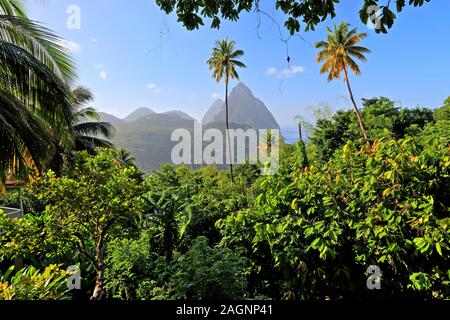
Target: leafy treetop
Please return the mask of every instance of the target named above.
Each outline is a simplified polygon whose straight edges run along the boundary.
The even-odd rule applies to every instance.
[[[256,13],[261,13],[259,0],[231,0],[227,1],[197,0],[156,0],[156,4],[164,11],[168,14],[175,11],[179,21],[189,30],[197,29],[204,24],[203,19],[207,18],[212,20],[211,24],[211,28],[219,28],[221,23],[222,19],[233,21],[237,21],[244,10],[248,12],[253,9]],[[305,26],[305,31],[314,30],[315,26],[329,17],[334,18],[336,6],[340,0],[276,0],[275,5],[276,9],[282,11],[287,17],[284,25],[292,35],[300,31],[302,22]],[[393,25],[396,18],[395,12],[400,13],[407,3],[416,7],[421,6],[426,2],[430,2],[430,0],[397,0],[393,1],[381,0],[363,0],[360,15],[362,22],[367,23],[373,16],[376,12],[380,12],[376,22],[378,27],[376,31],[386,33]]]

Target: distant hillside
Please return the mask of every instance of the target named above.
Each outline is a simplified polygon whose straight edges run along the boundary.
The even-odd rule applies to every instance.
[[[173,115],[178,116],[185,119],[190,120],[191,120],[195,121],[196,120],[187,114],[181,111],[176,110],[174,111],[169,111],[162,114],[171,115]]]
[[[229,121],[233,123],[247,125],[255,129],[280,129],[279,125],[271,113],[261,100],[257,99],[253,94],[249,88],[242,83],[239,83],[235,88],[234,87],[228,97],[229,107]],[[213,122],[225,121],[225,103],[219,99],[212,105],[206,113],[202,121],[203,125]]]
[[[142,171],[147,172],[158,169],[163,164],[168,163],[172,163],[171,156],[172,149],[179,142],[171,142],[171,136],[173,131],[178,128],[183,128],[189,130],[193,137],[194,121],[173,117],[172,119],[160,117],[161,113],[158,117],[148,116],[135,122],[116,126],[116,135],[112,142],[118,146],[125,147],[132,152],[138,166]],[[204,127],[204,131],[211,128],[216,128],[224,132],[224,123],[216,122],[218,123],[211,123]],[[250,127],[231,123],[229,127],[235,129],[240,128],[247,129]],[[164,126],[159,126],[153,123],[158,120],[164,120]],[[204,143],[205,147],[208,143]]]
[[[120,124],[121,124],[125,122],[124,120],[117,117],[113,115],[107,113],[101,112],[99,112],[101,122],[102,121],[112,123],[110,124],[114,126]]]
[[[207,111],[202,120],[202,123],[205,124],[211,123],[217,121],[217,117],[221,112],[221,111],[224,106],[224,101],[220,99],[219,99],[215,101]],[[220,120],[223,121],[224,121],[224,119]]]
[[[125,125],[136,127],[140,126],[143,127],[155,127],[176,129],[177,128],[193,128],[195,121],[194,119],[188,119],[177,114],[173,113],[155,113],[150,115],[145,116],[133,122],[129,122]]]
[[[196,120],[184,112],[176,110],[162,113],[156,113],[148,108],[139,108],[123,119],[118,118],[106,113],[101,113],[102,120],[112,123],[116,129],[116,134],[112,141],[116,146],[125,147],[132,153],[136,160],[138,167],[146,173],[159,168],[161,164],[171,163],[171,155],[172,149],[177,143],[171,141],[171,136],[174,129],[183,128],[193,131]],[[231,91],[229,96],[230,108],[230,128],[279,129],[279,125],[265,105],[261,101],[254,97],[250,90],[244,84],[240,84]],[[209,109],[204,116],[202,125],[204,129],[215,128],[224,131],[225,125],[224,102],[218,99]]]
[[[157,169],[161,164],[171,162],[171,151],[175,143],[171,143],[171,135],[174,129],[181,128],[190,129],[194,127],[195,120],[187,119],[175,113],[167,113],[157,114],[159,113],[148,114],[134,121],[124,122],[115,126],[116,134],[112,142],[116,145],[122,147],[126,147],[133,155],[139,168],[145,172]]]

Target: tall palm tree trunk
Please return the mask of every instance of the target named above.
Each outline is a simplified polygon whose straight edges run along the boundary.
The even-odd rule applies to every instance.
[[[225,99],[226,127],[226,132],[228,151],[228,157],[230,162],[229,165],[231,182],[233,183],[234,182],[233,171],[233,162],[231,150],[231,144],[229,132],[229,119],[228,98],[228,84],[229,80],[227,75],[226,77],[225,82],[226,89],[225,90]]]
[[[303,141],[302,130],[302,125],[299,121],[298,125],[299,133],[299,140],[302,141]]]
[[[364,124],[359,110],[355,101],[351,87],[349,81],[346,67],[344,65],[344,81],[346,82],[347,86],[354,109],[356,113],[359,124],[360,127],[365,140],[368,145],[370,144],[369,140],[367,136]]]

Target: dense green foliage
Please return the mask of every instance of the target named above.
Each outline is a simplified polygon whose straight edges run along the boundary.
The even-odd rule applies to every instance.
[[[370,265],[379,265],[383,273],[383,290],[380,295],[411,295],[410,286],[431,297],[448,297],[450,276],[447,261],[450,239],[448,227],[450,153],[447,144],[439,143],[423,148],[409,138],[400,140],[384,139],[369,148],[356,149],[351,141],[338,151],[334,158],[322,167],[312,167],[285,175],[271,177],[263,182],[264,191],[257,199],[255,209],[237,213],[218,223],[223,232],[223,243],[234,248],[244,246],[254,262],[252,271],[258,281],[253,286],[260,287],[264,294],[281,298],[319,298],[362,297],[370,293],[365,286],[365,269]],[[415,282],[419,274],[424,280],[429,280],[430,286]]]
[[[363,100],[362,118],[367,128],[369,139],[373,141],[376,138],[386,137],[403,138],[407,134],[413,136],[420,133],[426,124],[434,126],[433,113],[431,110],[424,108],[398,108],[393,101],[383,97]],[[341,147],[349,140],[358,141],[360,137],[360,129],[357,125],[356,115],[350,110],[340,110],[329,119],[323,118],[319,118],[311,136],[311,146],[315,146],[314,155],[323,162],[328,161],[337,149]],[[442,112],[439,108],[436,112],[438,116]],[[359,141],[357,145],[362,145]]]
[[[238,299],[244,297],[247,284],[245,274],[241,271],[245,270],[246,262],[244,258],[227,248],[210,248],[207,237],[199,237],[193,241],[190,249],[183,254],[177,252],[173,260],[169,264],[160,256],[148,246],[149,233],[137,240],[124,240],[114,243],[111,248],[111,253],[108,260],[107,277],[108,282],[107,288],[112,297],[130,299],[205,299],[209,300]]]
[[[114,152],[101,150],[96,156],[90,158],[87,152],[83,152],[76,155],[74,167],[70,175],[57,178],[51,171],[45,176],[35,181],[32,186],[40,199],[47,205],[45,213],[49,221],[47,225],[51,228],[50,232],[57,233],[60,239],[64,239],[71,244],[76,244],[81,253],[85,255],[94,265],[97,276],[96,287],[92,298],[99,298],[103,294],[104,264],[106,244],[112,233],[120,232],[121,225],[128,223],[132,215],[136,210],[136,204],[135,199],[139,193],[139,183],[135,175],[135,167],[124,167],[122,162],[118,161]]]
[[[66,283],[68,273],[55,265],[49,265],[42,273],[32,266],[27,267],[18,271],[14,274],[14,267],[11,267],[4,275],[0,274],[0,300],[61,300],[69,298]]]
[[[450,133],[445,111],[449,103],[435,110],[398,108],[386,98],[365,100],[362,112],[372,143],[368,147],[360,136],[354,111],[339,111],[329,120],[319,120],[309,142],[282,146],[279,172],[273,176],[261,177],[257,166],[245,165],[236,167],[234,184],[230,183],[227,172],[210,166],[198,169],[165,165],[142,181],[136,175],[136,169],[127,155],[116,151],[100,150],[93,156],[85,152],[76,154],[75,164],[68,175],[57,177],[51,172],[33,182],[26,198],[32,211],[22,219],[9,219],[4,214],[0,216],[0,256],[5,266],[17,256],[22,256],[26,264],[42,270],[51,264],[81,265],[83,277],[83,289],[77,296],[116,299],[308,299],[382,298],[443,299],[450,297],[450,271],[448,261],[450,249]],[[381,290],[368,291],[366,284],[369,265],[377,265],[382,273]],[[336,138],[331,149],[327,141]]]

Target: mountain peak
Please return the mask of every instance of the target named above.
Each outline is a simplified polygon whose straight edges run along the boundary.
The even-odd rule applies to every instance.
[[[144,117],[155,113],[154,111],[146,107],[142,107],[137,109],[128,115],[124,120],[128,122],[132,122]]]
[[[152,109],[145,107],[142,107],[138,108],[134,111],[131,113],[140,113],[144,112],[149,113],[155,113]]]
[[[279,129],[279,126],[272,114],[262,101],[256,98],[248,87],[241,82],[233,88],[228,98],[229,106],[229,122],[241,125],[247,125],[255,129]],[[225,103],[218,99],[207,111],[202,121],[203,125],[214,122],[225,122]]]
[[[232,89],[231,94],[247,95],[251,95],[253,98],[253,94],[252,91],[242,82],[240,82]]]
[[[163,114],[174,116],[187,120],[194,120],[194,121],[196,120],[184,112],[179,110],[172,110],[170,111],[164,112]]]

